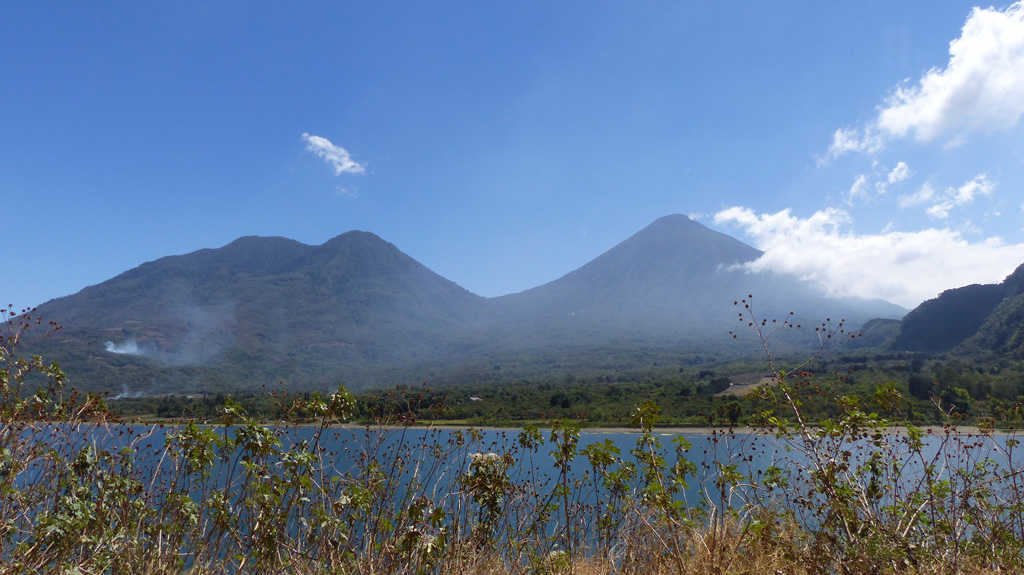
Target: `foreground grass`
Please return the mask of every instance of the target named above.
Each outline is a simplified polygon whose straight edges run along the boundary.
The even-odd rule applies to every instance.
[[[650,403],[636,407],[634,444],[625,452],[608,439],[582,446],[578,422],[553,420],[548,431],[528,427],[517,434],[421,428],[399,414],[360,430],[331,427],[351,408],[352,398],[342,391],[300,406],[322,413],[321,425],[261,425],[227,404],[222,426],[134,427],[100,420],[102,406],[88,399],[65,403],[66,417],[16,418],[1,430],[0,573],[346,573],[615,574],[710,573],[1004,573],[1024,570],[1024,496],[1018,483],[1023,471],[1013,458],[1014,438],[964,434],[951,427],[929,438],[906,429],[895,432],[877,423],[857,423],[863,414],[851,413],[838,428],[818,427],[808,442],[798,432],[733,434],[718,429],[694,446],[677,436],[667,447],[653,430],[658,408]]]

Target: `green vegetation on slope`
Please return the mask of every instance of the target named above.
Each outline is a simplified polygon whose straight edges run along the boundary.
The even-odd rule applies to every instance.
[[[571,418],[593,427],[627,427],[633,406],[650,399],[661,407],[660,425],[672,427],[755,424],[766,406],[750,385],[770,376],[770,370],[747,361],[687,366],[653,366],[647,369],[587,377],[568,374],[558,378],[480,380],[475,382],[437,386],[407,385],[360,393],[356,422],[372,421],[374,406],[386,404],[396,394],[408,397],[423,395],[434,398],[419,418],[467,425],[516,427],[553,418]],[[879,385],[891,385],[903,395],[905,415],[917,424],[940,425],[950,421],[963,425],[989,421],[998,428],[1024,427],[1024,363],[1007,360],[991,363],[966,358],[907,353],[838,352],[822,355],[804,369],[815,390],[805,398],[805,415],[811,422],[836,415],[835,397],[852,394],[869,399]],[[228,396],[254,416],[268,420],[282,418],[284,401],[309,398],[315,391],[278,390],[274,395],[249,393],[127,397],[109,401],[110,407],[125,417],[191,418],[214,421]]]

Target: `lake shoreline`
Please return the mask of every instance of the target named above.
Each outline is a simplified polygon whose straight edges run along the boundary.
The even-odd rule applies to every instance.
[[[404,427],[411,429],[429,429],[458,431],[475,430],[493,432],[497,431],[516,432],[523,430],[525,426],[470,425],[465,423],[434,422],[429,424],[421,423],[405,426],[396,424],[390,425],[379,425],[372,423],[334,423],[326,425],[327,429],[363,430],[368,427],[400,429]],[[656,435],[749,435],[774,433],[763,429],[746,426],[723,427],[703,426],[688,427],[669,426],[667,427],[655,427],[651,432]],[[975,425],[958,426],[949,424],[949,435],[968,436],[977,436],[988,435],[1011,436],[1023,431],[1015,428],[983,430]],[[132,421],[124,421],[125,424],[180,425],[191,423],[205,426],[220,427],[223,423],[207,420],[203,421],[188,419],[140,419]],[[639,434],[643,432],[635,428],[623,426],[586,426],[580,428],[581,434]],[[259,421],[260,424],[270,427],[319,427],[319,423],[311,422]],[[926,435],[933,436],[946,435],[947,426],[941,425],[917,425]],[[902,425],[887,427],[887,432],[906,433],[907,427]],[[551,427],[541,422],[535,425],[542,433]]]

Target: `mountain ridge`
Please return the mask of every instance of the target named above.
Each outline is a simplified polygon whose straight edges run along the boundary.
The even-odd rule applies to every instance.
[[[91,387],[117,390],[122,385],[151,389],[199,389],[249,387],[282,381],[315,388],[346,380],[356,387],[423,378],[435,372],[452,373],[451,365],[518,363],[585,366],[597,353],[628,355],[639,349],[658,349],[660,355],[677,356],[688,346],[723,340],[735,317],[731,300],[752,293],[781,309],[791,305],[814,306],[808,313],[847,310],[860,322],[873,316],[863,304],[811,295],[804,286],[783,297],[797,285],[793,280],[743,272],[736,266],[759,256],[761,252],[682,215],[662,217],[585,265],[539,287],[495,298],[483,298],[440,276],[372,232],[348,231],[314,247],[282,237],[245,236],[224,246],[150,261],[82,291],[40,305],[39,313],[66,326],[48,347],[73,374],[80,374]]]
[[[1017,358],[1024,358],[1024,264],[1021,264],[999,284],[973,284],[944,291],[935,298],[923,302],[904,317],[889,344],[890,348],[899,351],[911,351],[932,353],[951,352],[967,354],[986,352],[1010,353]]]

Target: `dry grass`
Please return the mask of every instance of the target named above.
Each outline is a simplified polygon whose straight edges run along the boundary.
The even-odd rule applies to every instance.
[[[770,535],[752,535],[749,525],[731,521],[717,529],[699,528],[686,529],[686,544],[682,553],[676,554],[664,546],[666,533],[637,531],[632,540],[626,541],[606,557],[585,557],[568,562],[563,554],[554,553],[533,565],[508,565],[500,549],[465,549],[451,553],[434,566],[431,572],[449,575],[781,575],[816,575],[826,573],[849,575],[1004,575],[1013,571],[984,565],[969,559],[954,565],[940,557],[927,564],[894,563],[886,565],[842,561],[817,548],[810,542],[812,538],[794,526],[775,526]],[[372,558],[343,565],[310,565],[279,571],[300,575],[402,573],[420,573],[416,565],[406,565],[384,571],[376,570]],[[210,567],[188,571],[189,575],[219,575],[228,571]],[[149,575],[172,573],[156,566],[140,566],[139,574]],[[257,574],[270,573],[250,565],[243,572]]]

